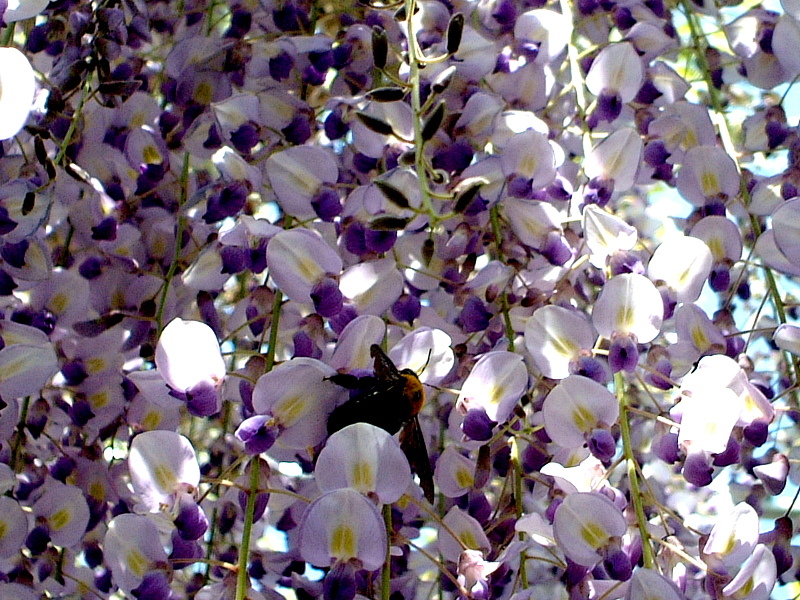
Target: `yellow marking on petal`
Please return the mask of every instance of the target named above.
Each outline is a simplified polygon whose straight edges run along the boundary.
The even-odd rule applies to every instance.
[[[724,246],[722,239],[717,237],[713,237],[706,242],[710,250],[715,261],[719,262],[725,258],[726,254]]]
[[[160,489],[164,491],[171,492],[177,488],[177,478],[175,473],[167,467],[163,465],[157,465],[153,471],[154,478]]]
[[[575,407],[572,413],[572,419],[574,424],[580,431],[587,432],[595,428],[596,423],[596,419],[589,409],[582,405],[580,405]]]
[[[69,300],[66,294],[62,293],[57,293],[52,296],[49,303],[49,307],[52,312],[58,315],[63,314],[69,304]]]
[[[701,176],[701,186],[704,196],[709,197],[716,196],[720,191],[720,186],[719,179],[715,173],[708,171],[704,171]]]
[[[371,464],[365,461],[361,461],[353,465],[351,473],[351,484],[353,488],[361,492],[374,490],[376,486],[375,483],[375,475]]]
[[[728,537],[725,547],[721,553],[724,557],[728,555],[734,550],[736,544],[736,540],[732,531]]]
[[[88,493],[90,497],[99,500],[105,500],[106,495],[106,491],[104,486],[99,482],[94,482],[89,485]]]
[[[691,338],[693,343],[698,350],[702,351],[706,350],[710,346],[710,342],[704,331],[702,327],[694,327],[691,331]]]
[[[161,164],[161,156],[157,149],[153,145],[148,145],[143,148],[143,158],[146,164]]]
[[[617,313],[616,323],[617,323],[616,331],[626,332],[632,327],[635,321],[634,308],[630,305],[622,305]]]
[[[306,402],[299,396],[285,398],[276,406],[275,415],[278,420],[286,427],[290,426],[296,422],[306,411]]]
[[[211,85],[207,82],[203,80],[195,89],[194,98],[199,104],[204,105],[211,103],[212,93],[212,89]]]
[[[139,577],[143,577],[150,569],[150,562],[145,555],[135,548],[131,548],[126,556],[126,563],[130,571]]]
[[[106,368],[107,364],[106,360],[101,357],[94,357],[85,361],[85,365],[89,374],[96,374],[100,372]]]
[[[95,409],[99,409],[103,408],[109,404],[110,400],[110,395],[107,390],[103,390],[99,392],[91,395],[88,399],[91,406]]]
[[[520,167],[519,172],[524,175],[528,177],[532,175],[535,171],[538,164],[537,157],[533,155],[529,155],[524,157],[520,162]]]
[[[580,348],[570,340],[566,338],[556,337],[552,337],[551,340],[554,350],[562,356],[571,358],[577,354]]]
[[[581,525],[581,536],[588,545],[594,549],[597,549],[606,544],[609,538],[604,529],[596,523],[588,522]]]
[[[3,540],[6,536],[8,532],[8,528],[6,522],[4,521],[0,521],[0,540]]]
[[[463,488],[469,488],[473,486],[474,480],[473,474],[465,467],[458,467],[456,470],[455,479],[459,486]]]
[[[470,531],[464,531],[459,534],[459,538],[465,547],[469,549],[478,549],[479,545],[472,532]]]
[[[61,509],[52,514],[48,519],[48,523],[51,529],[59,530],[66,526],[71,520],[71,515],[68,509]]]
[[[162,417],[161,413],[155,410],[153,410],[148,412],[141,422],[142,427],[146,430],[151,430],[156,429],[161,422],[162,421]]]
[[[332,557],[345,561],[355,557],[357,555],[356,548],[356,535],[352,528],[346,524],[340,524],[335,527],[330,536],[329,551]]]

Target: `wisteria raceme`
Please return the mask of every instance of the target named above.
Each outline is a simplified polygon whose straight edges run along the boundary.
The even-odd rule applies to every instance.
[[[0,1],[0,598],[411,599],[786,600],[799,597],[800,392],[800,124],[799,0],[335,0]]]

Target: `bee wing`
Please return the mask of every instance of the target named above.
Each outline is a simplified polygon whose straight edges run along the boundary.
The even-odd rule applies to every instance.
[[[376,378],[382,381],[393,381],[401,379],[400,372],[388,356],[384,352],[379,345],[373,344],[370,348],[370,354],[374,361],[374,370]]]
[[[400,445],[408,460],[412,471],[416,473],[420,480],[420,484],[425,497],[429,502],[433,503],[434,497],[434,492],[433,473],[424,438],[418,419],[415,415],[402,429],[400,435]]]

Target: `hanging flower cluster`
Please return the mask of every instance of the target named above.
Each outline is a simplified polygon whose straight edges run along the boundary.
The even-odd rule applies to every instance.
[[[638,0],[151,0],[0,0],[0,552],[0,598],[265,599],[490,599],[761,600],[798,597],[800,461],[800,108],[800,3],[796,0],[737,2]]]

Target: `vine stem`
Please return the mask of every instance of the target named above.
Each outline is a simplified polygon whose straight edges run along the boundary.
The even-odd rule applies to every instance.
[[[727,115],[719,98],[719,90],[714,86],[709,65],[706,58],[706,50],[709,46],[708,42],[688,1],[681,0],[682,5],[694,46],[697,51],[695,55],[706,85],[714,112],[717,116],[716,120],[724,148],[728,154],[738,167]],[[787,319],[784,306],[777,283],[771,269],[764,264],[763,270],[767,290],[779,323],[786,323]],[[797,382],[800,371],[800,358],[784,351],[783,355],[793,380]],[[740,192],[745,209],[750,203],[750,194],[744,178],[740,177]],[[757,217],[748,212],[749,220],[753,234],[756,238],[761,235],[762,229]],[[794,408],[800,407],[800,401],[797,394],[792,396]]]
[[[247,567],[254,514],[255,510],[256,497],[259,489],[259,470],[260,460],[258,456],[254,456],[250,463],[250,488],[247,501],[242,540],[238,559],[236,600],[245,600],[249,587]]]
[[[259,469],[260,459],[257,455],[250,460],[251,469],[250,486],[238,562],[237,581],[235,600],[244,600],[249,587],[249,581],[247,569],[255,508],[256,495],[259,490]],[[275,361],[276,345],[280,320],[283,296],[281,290],[276,290],[272,311],[272,321],[270,329],[269,345],[266,357],[266,372],[272,371]]]
[[[415,158],[415,168],[418,179],[422,206],[431,219],[432,226],[438,217],[434,209],[429,188],[427,172],[424,156],[424,142],[422,137],[423,117],[422,112],[420,82],[420,62],[421,52],[418,46],[413,26],[413,17],[417,0],[405,0],[405,7],[407,18],[407,33],[408,59],[410,71],[409,76],[409,82],[411,86],[411,99],[413,118]]]
[[[391,576],[391,548],[392,544],[390,532],[392,527],[391,505],[387,504],[383,506],[383,514],[384,522],[387,534],[387,539],[386,556],[381,575],[381,600],[389,600],[391,589],[390,590]]]
[[[633,505],[642,542],[644,566],[653,570],[655,562],[653,549],[651,545],[647,521],[642,500],[642,495],[639,483],[631,436],[631,429],[629,419],[629,409],[622,375],[619,371],[615,376],[615,383],[616,393],[620,406],[620,427],[623,444],[623,450],[630,490],[631,501]]]
[[[184,222],[181,212],[186,200],[188,193],[189,157],[189,152],[184,153],[184,159],[181,172],[181,181],[179,205],[177,212],[177,222],[176,229],[175,246],[172,260],[166,275],[162,293],[160,298],[156,317],[158,337],[159,337],[163,328],[163,324],[162,320],[168,292],[171,282],[175,275],[180,257],[181,245],[181,240],[183,236]]]

